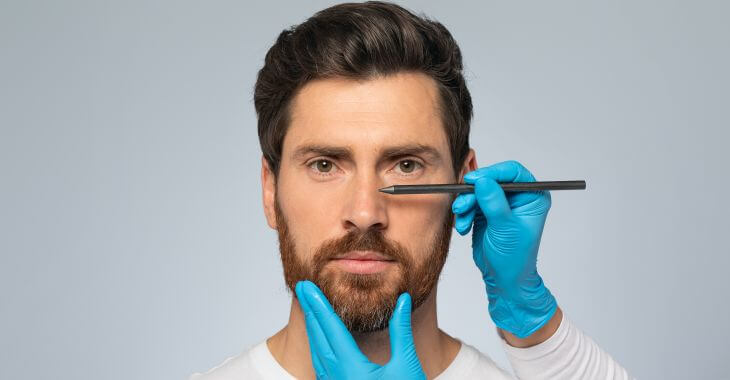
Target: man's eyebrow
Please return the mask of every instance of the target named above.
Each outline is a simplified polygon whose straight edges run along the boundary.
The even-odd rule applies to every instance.
[[[431,160],[436,162],[442,159],[441,155],[437,149],[429,145],[423,144],[407,144],[388,147],[382,150],[380,159],[390,159],[398,157],[411,155],[418,156],[424,156]],[[353,152],[350,146],[333,146],[317,144],[307,144],[299,147],[293,152],[293,158],[297,160],[311,154],[352,160],[353,156]]]
[[[424,156],[432,161],[436,162],[441,160],[441,155],[437,149],[429,145],[421,144],[408,144],[399,146],[389,147],[383,150],[382,157],[385,158],[393,158],[410,155],[419,156]]]
[[[297,160],[311,154],[318,155],[342,158],[352,158],[352,151],[350,147],[344,147],[332,146],[316,144],[307,144],[299,147],[294,151],[293,156],[294,159]]]

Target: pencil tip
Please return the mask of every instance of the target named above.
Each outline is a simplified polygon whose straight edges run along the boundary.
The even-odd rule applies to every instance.
[[[391,187],[385,187],[378,190],[385,193],[387,193],[392,194],[394,191],[394,186],[389,186]]]

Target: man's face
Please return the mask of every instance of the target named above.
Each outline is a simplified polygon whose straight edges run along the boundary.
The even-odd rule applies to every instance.
[[[379,192],[379,188],[399,184],[455,183],[447,139],[438,109],[438,92],[435,81],[423,74],[400,73],[395,75],[362,81],[338,78],[316,80],[305,85],[293,100],[290,126],[283,142],[281,166],[275,189],[273,222],[269,212],[269,222],[278,232],[286,283],[292,291],[299,280],[310,279],[319,286],[350,331],[369,332],[385,328],[400,293],[410,292],[414,309],[424,302],[435,286],[447,255],[453,222],[450,206],[453,197],[445,194],[391,195]]]

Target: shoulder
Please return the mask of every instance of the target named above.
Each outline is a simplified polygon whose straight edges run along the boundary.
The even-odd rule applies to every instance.
[[[244,351],[237,355],[229,357],[216,366],[203,373],[193,373],[188,380],[223,380],[239,378],[252,371],[251,351],[255,349],[256,345]]]
[[[269,370],[274,366],[278,365],[270,354],[265,340],[249,348],[237,355],[226,358],[223,362],[203,373],[195,373],[190,376],[188,380],[215,380],[250,379],[257,379],[272,378]]]
[[[439,380],[462,379],[481,379],[485,378],[496,379],[514,379],[509,373],[495,363],[491,358],[474,347],[462,341],[460,350],[450,365],[435,379]]]

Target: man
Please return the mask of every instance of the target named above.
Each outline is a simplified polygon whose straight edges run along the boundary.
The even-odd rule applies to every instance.
[[[193,379],[367,379],[371,378],[428,379],[510,378],[509,374],[475,348],[452,337],[438,328],[436,310],[437,281],[447,256],[452,227],[463,235],[472,230],[474,260],[484,279],[491,318],[495,323],[516,375],[521,378],[628,378],[626,371],[566,319],[536,270],[537,251],[550,203],[549,192],[504,193],[497,183],[535,181],[531,173],[515,160],[479,168],[467,141],[473,106],[462,73],[462,58],[456,42],[441,24],[417,16],[394,4],[375,2],[359,4],[342,4],[323,10],[305,22],[282,32],[268,53],[256,83],[255,99],[262,150],[262,184],[264,209],[268,224],[278,232],[286,284],[293,294],[288,324],[269,339]],[[388,195],[377,189],[397,184],[472,183],[476,191],[456,197],[442,194]]]

